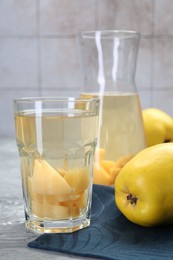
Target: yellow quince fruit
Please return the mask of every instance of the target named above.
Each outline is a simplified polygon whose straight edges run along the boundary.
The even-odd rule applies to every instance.
[[[119,209],[126,217],[128,219],[134,223],[144,226],[148,227],[173,223],[173,143],[165,143],[146,148],[133,157],[122,169],[115,181],[115,200],[116,204]]]
[[[173,118],[166,113],[158,109],[154,108],[149,108],[147,109],[142,111],[144,126],[146,137],[146,141],[148,146],[156,145],[156,144],[168,142],[172,142],[173,140]]]

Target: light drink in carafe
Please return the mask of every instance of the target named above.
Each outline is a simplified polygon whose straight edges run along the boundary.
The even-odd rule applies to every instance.
[[[102,97],[102,107],[100,111],[100,127],[99,140],[98,142],[99,148],[103,148],[105,151],[105,160],[111,160],[116,161],[122,157],[131,157],[145,147],[145,142],[142,118],[139,99],[138,95],[133,93],[105,93]],[[99,95],[96,93],[81,93],[82,97],[95,97]]]

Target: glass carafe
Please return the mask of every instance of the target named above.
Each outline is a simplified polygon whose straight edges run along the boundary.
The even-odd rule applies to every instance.
[[[96,160],[98,161],[107,160],[115,162],[123,161],[122,166],[126,162],[138,152],[146,147],[145,137],[140,102],[138,94],[136,89],[134,77],[135,75],[136,64],[140,34],[134,31],[93,31],[89,32],[83,32],[81,35],[80,48],[81,46],[82,61],[84,77],[84,87],[81,96],[86,97],[91,97],[100,96],[100,121],[98,145],[99,151]]]

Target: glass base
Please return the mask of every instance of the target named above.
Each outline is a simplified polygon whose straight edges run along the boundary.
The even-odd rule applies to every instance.
[[[90,224],[90,219],[87,219],[83,217],[80,217],[80,218],[69,220],[58,221],[42,220],[27,220],[25,223],[25,225],[27,229],[36,233],[42,234],[45,233],[71,233],[78,230],[88,227]]]

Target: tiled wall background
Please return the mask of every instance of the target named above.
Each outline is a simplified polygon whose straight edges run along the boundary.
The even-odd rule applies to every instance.
[[[72,94],[79,91],[83,82],[80,68],[79,55],[76,35],[80,32],[85,30],[102,29],[127,29],[136,30],[141,33],[141,38],[136,75],[136,81],[137,87],[141,100],[142,108],[153,106],[158,107],[173,116],[173,8],[173,0],[167,0],[62,0],[0,0],[0,137],[9,136],[14,137],[13,103],[12,102],[13,98],[24,96],[33,96],[56,95],[61,91],[62,95],[66,90]]]

